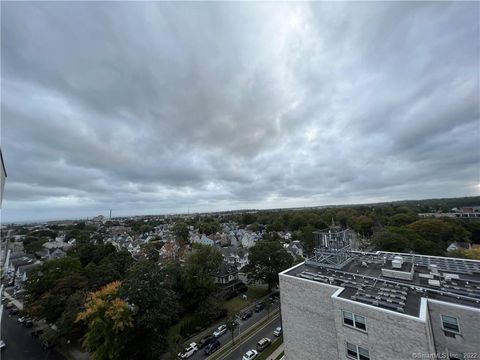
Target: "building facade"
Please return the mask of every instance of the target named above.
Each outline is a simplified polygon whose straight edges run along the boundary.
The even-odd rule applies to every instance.
[[[0,206],[1,206],[3,199],[3,195],[6,178],[7,176],[3,159],[3,156],[0,148],[0,163],[1,161],[0,168]]]
[[[316,263],[307,261],[280,273],[281,307],[285,353],[287,360],[350,359],[365,360],[374,359],[378,360],[431,359],[465,359],[480,355],[480,261],[383,252],[371,253],[350,252],[346,260],[337,266],[327,263]]]

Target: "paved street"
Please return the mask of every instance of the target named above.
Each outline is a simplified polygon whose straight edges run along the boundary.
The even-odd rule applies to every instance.
[[[30,335],[31,329],[27,329],[22,325],[17,323],[17,316],[8,317],[8,310],[5,309],[3,314],[2,323],[1,335],[7,346],[6,349],[1,352],[1,360],[65,360],[65,358],[53,349],[45,351],[38,340]]]
[[[272,316],[269,322],[261,327],[255,334],[248,335],[247,339],[242,339],[242,343],[240,344],[236,342],[232,352],[220,358],[222,360],[241,360],[243,355],[250,349],[256,349],[256,345],[259,340],[264,337],[271,338],[272,342],[277,338],[272,334],[276,327],[280,326],[280,319],[278,315],[274,316]]]
[[[249,328],[259,321],[265,318],[268,314],[266,310],[263,310],[257,313],[253,313],[252,317],[244,321],[240,319],[240,333],[245,332]],[[219,338],[222,347],[227,344],[231,343],[231,336],[229,331]],[[189,359],[194,360],[200,360],[207,359],[207,355],[205,355],[203,349],[201,349]],[[250,341],[245,343],[245,347],[250,346],[252,342],[256,343],[262,336],[258,335],[260,336],[257,340],[256,336]],[[237,352],[233,352],[232,357],[225,357],[225,359],[241,359],[241,355],[237,356]],[[278,304],[272,304],[270,309],[270,313],[271,313],[278,308]],[[239,330],[238,327],[235,332],[236,343],[239,339],[238,334]],[[271,335],[268,336],[273,339],[273,331],[278,324],[271,329]],[[272,318],[273,320],[273,315],[270,315]],[[245,339],[241,342],[244,343]],[[259,333],[263,335],[263,332]],[[270,329],[270,326],[267,328]],[[237,351],[240,352],[240,349]]]

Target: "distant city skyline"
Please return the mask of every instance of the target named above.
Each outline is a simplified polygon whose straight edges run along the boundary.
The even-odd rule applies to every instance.
[[[370,203],[399,200],[480,196],[480,70],[480,3],[406,2],[352,3],[247,3],[3,2],[1,17],[1,143],[7,176],[1,214],[2,222],[87,218],[113,210],[113,216],[199,212]]]
[[[323,209],[345,207],[370,206],[384,204],[397,204],[403,202],[413,202],[418,201],[420,202],[432,200],[445,200],[471,198],[476,198],[474,197],[463,197],[435,199],[400,199],[389,201],[370,202],[348,203],[313,205],[282,207],[246,208],[237,208],[204,210],[203,211],[189,208],[185,211],[177,210],[169,212],[151,212],[145,211],[138,213],[129,213],[124,211],[117,214],[112,211],[111,219],[120,218],[154,216],[183,216],[189,214],[193,216],[199,214],[204,215],[220,213],[229,213],[255,211],[282,211],[306,209]],[[105,210],[101,210],[95,214],[91,213],[80,215],[76,217],[54,217],[30,219],[4,221],[5,224],[14,223],[18,224],[27,223],[58,221],[72,221],[91,220],[95,217],[101,215],[105,217],[105,219],[109,219],[110,215],[110,209]],[[480,204],[480,199],[478,203]]]

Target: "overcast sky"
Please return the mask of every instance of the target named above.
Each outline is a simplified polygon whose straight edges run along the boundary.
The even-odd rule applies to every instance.
[[[112,210],[115,215],[226,210],[230,209],[287,207],[478,195],[480,163],[479,3],[410,2],[344,3],[132,3],[2,2],[1,29],[1,140],[7,175],[2,214],[3,221],[89,217]]]

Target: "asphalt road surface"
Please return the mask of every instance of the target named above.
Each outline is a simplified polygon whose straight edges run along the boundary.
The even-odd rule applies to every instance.
[[[259,321],[265,318],[268,314],[265,309],[257,313],[255,311],[252,316],[248,319],[244,320],[240,320],[240,333],[242,333]],[[218,352],[225,345],[231,343],[231,335],[229,331],[228,331],[218,339],[221,343],[221,347],[216,351]],[[204,349],[200,349],[196,354],[189,358],[189,360],[205,360],[208,356],[204,354]],[[255,335],[254,339],[249,342],[245,343],[245,353],[249,348],[247,348],[253,341],[255,345],[262,336],[260,336],[257,340]],[[239,330],[238,327],[235,331],[235,342],[237,343],[240,338],[239,335]],[[270,314],[276,309],[278,308],[278,303],[276,304],[272,304],[270,308]],[[273,341],[273,330],[280,324],[278,319],[278,324],[273,327],[269,336]],[[227,357],[224,359],[237,359],[241,360],[243,354],[235,357]],[[269,316],[273,318],[273,314]],[[251,348],[255,348],[255,346],[251,347]],[[241,341],[244,343],[244,340]]]
[[[21,324],[17,323],[17,316],[8,316],[8,309],[4,309],[2,320],[1,338],[6,342],[6,348],[1,352],[0,359],[3,360],[64,360],[66,359],[54,349],[52,349],[45,351],[38,340],[30,335],[31,329],[26,328]]]
[[[220,358],[220,359],[225,360],[241,360],[243,355],[249,350],[256,349],[256,345],[259,340],[264,337],[268,338],[273,342],[276,338],[273,333],[276,327],[280,326],[280,319],[278,315],[271,317],[270,321],[253,334],[248,335],[247,339],[242,339],[241,345],[236,341],[235,345],[232,352]]]

